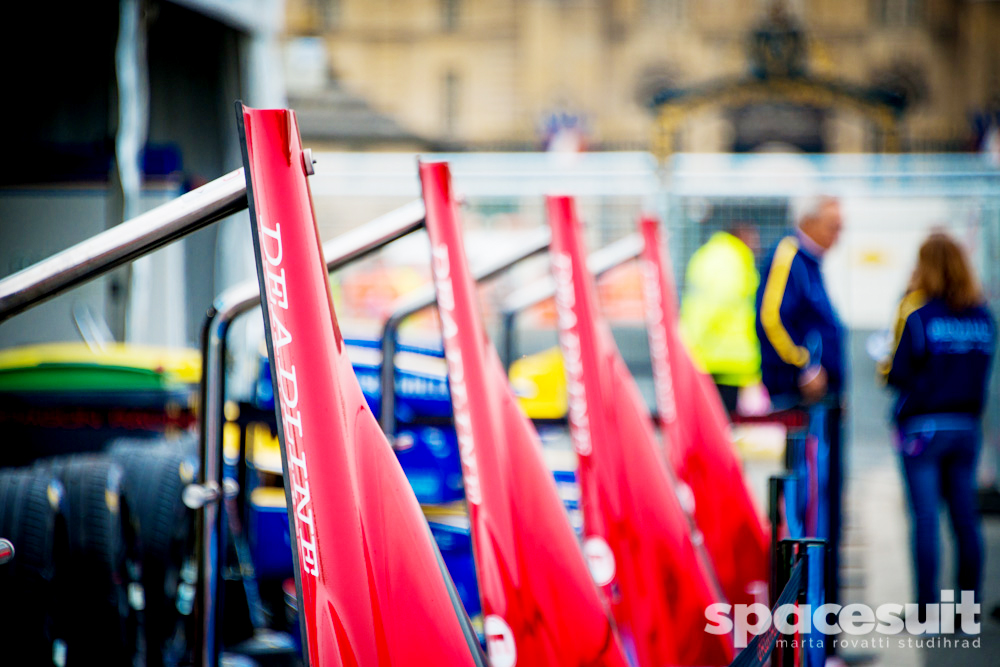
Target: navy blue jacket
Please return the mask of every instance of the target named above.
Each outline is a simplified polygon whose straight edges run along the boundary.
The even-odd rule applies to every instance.
[[[890,361],[879,369],[889,385],[899,390],[893,417],[899,424],[911,417],[930,414],[957,413],[979,417],[982,413],[996,341],[996,326],[987,308],[975,307],[953,312],[942,299],[927,300],[920,292],[914,292],[902,300],[896,327],[896,346]]]
[[[761,346],[762,380],[770,395],[779,402],[800,400],[799,377],[807,367],[822,364],[828,375],[828,395],[836,396],[841,393],[845,383],[844,330],[825,289],[819,259],[803,247],[795,236],[783,238],[766,261],[757,297],[757,331]]]

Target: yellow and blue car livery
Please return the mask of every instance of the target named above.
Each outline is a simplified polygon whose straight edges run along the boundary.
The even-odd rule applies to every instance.
[[[905,296],[900,305],[894,333],[895,345],[891,356],[879,369],[882,379],[899,391],[892,415],[900,427],[908,420],[925,415],[967,415],[978,418],[982,412],[996,341],[996,325],[989,311],[981,306],[953,312],[942,299],[927,299],[921,291],[915,291]]]
[[[828,377],[828,393],[838,395],[845,385],[844,330],[825,289],[819,258],[803,247],[796,236],[788,236],[781,240],[765,263],[762,274],[765,278],[758,292],[756,304],[758,313],[756,326],[761,348],[761,376],[773,399],[796,399],[800,397],[799,378],[803,370],[818,363],[825,367]]]

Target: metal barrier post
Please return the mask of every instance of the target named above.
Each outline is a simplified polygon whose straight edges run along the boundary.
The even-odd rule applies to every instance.
[[[801,559],[805,559],[804,569],[796,602],[801,603],[808,602],[809,585],[818,570],[820,581],[822,581],[822,551],[825,547],[826,541],[809,538],[803,539],[784,539],[779,544],[778,551],[775,555],[777,563],[777,585],[781,591],[788,582],[793,569]],[[786,642],[777,647],[772,655],[772,666],[777,667],[794,667],[796,650],[791,642]],[[800,640],[810,647],[814,645],[815,639],[811,636]],[[806,647],[800,646],[800,655],[807,655]],[[819,555],[819,563],[812,560]],[[820,640],[821,648],[824,643]]]
[[[776,583],[780,590],[770,605],[771,622],[765,630],[755,635],[753,639],[734,659],[729,667],[763,667],[766,663],[779,667],[794,667],[796,654],[806,656],[811,662],[805,663],[811,667],[821,665],[822,661],[816,662],[817,657],[824,653],[825,646],[823,640],[816,641],[810,632],[808,637],[801,635],[787,636],[783,632],[776,619],[788,620],[781,610],[788,605],[797,605],[804,602],[813,603],[814,596],[810,572],[819,571],[822,579],[822,557],[823,540],[807,539],[782,539],[775,554]]]
[[[786,446],[784,459],[784,463],[787,470],[792,471],[796,470],[801,463],[805,454],[806,431],[799,431],[795,432],[789,432],[786,437]]]
[[[500,337],[501,336],[500,348],[501,350],[503,367],[509,371],[512,363],[513,363],[517,345],[516,332],[514,321],[517,313],[505,311],[502,314]]]
[[[791,540],[782,540],[779,544],[779,550],[776,556],[777,565],[776,570],[776,584],[778,592],[783,590],[789,579],[793,567],[796,561],[798,542]],[[772,654],[772,666],[777,667],[794,667],[795,649],[786,643],[781,646],[777,646]],[[808,568],[808,563],[804,566]],[[798,595],[795,600],[798,601]]]
[[[795,482],[791,475],[776,475],[769,478],[768,514],[771,525],[771,573],[769,585],[770,595],[769,604],[774,605],[783,587],[779,585],[778,565],[779,561],[779,544],[782,540],[792,536],[788,534],[786,495],[788,484]]]
[[[825,584],[824,580],[827,543],[823,540],[816,540],[806,545],[806,550],[808,558],[808,568],[806,580],[806,600],[813,610],[825,603]],[[833,639],[824,636],[817,642],[811,642],[807,650],[803,652],[805,667],[823,667],[826,660],[826,642]]]

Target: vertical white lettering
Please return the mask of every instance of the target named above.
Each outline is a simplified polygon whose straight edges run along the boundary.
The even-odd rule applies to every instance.
[[[287,453],[290,473],[292,466],[297,467],[301,472],[303,479],[308,479],[308,474],[307,470],[305,453],[303,451],[300,455],[296,456],[297,452],[288,451]]]
[[[296,516],[300,522],[312,528],[313,524],[313,514],[309,504],[311,497],[308,485],[301,485],[293,480],[292,483],[293,497],[298,493],[299,499],[296,505]]]
[[[308,574],[315,577],[318,573],[317,568],[317,552],[315,544],[304,537],[300,537],[299,541],[301,550],[301,565],[304,573]]]
[[[290,435],[294,436],[297,432],[298,437],[301,438],[303,434],[303,430],[301,418],[301,414],[299,410],[286,410],[285,406],[282,406],[282,418],[286,426],[286,436]]]
[[[271,317],[273,337],[273,346],[276,352],[285,346],[292,342],[292,337],[289,331],[287,330],[282,321],[275,316],[273,311]]]
[[[664,299],[659,278],[659,271],[653,261],[646,258],[641,263],[647,306],[647,328],[649,335],[654,385],[657,406],[662,413],[661,417],[665,423],[672,424],[677,418],[676,400],[672,382],[672,374],[666,330]]]
[[[280,224],[276,222],[274,231],[262,226],[260,231],[265,235],[275,240],[277,249],[277,255],[271,255],[267,248],[268,244],[261,240],[261,247],[263,256],[270,265],[276,267],[281,264],[283,253],[280,231]]]
[[[556,302],[560,344],[562,348],[568,384],[568,409],[571,426],[571,438],[576,452],[581,456],[589,456],[592,452],[592,446],[585,386],[583,376],[582,346],[577,328],[578,321],[575,309],[576,302],[573,281],[573,270],[571,258],[566,253],[555,253],[552,258],[553,275],[556,283]]]
[[[289,371],[279,366],[278,371],[278,380],[280,396],[286,408],[290,410],[296,408],[299,398],[295,366],[293,364]]]
[[[288,299],[285,270],[282,268],[279,273],[275,274],[269,270],[265,271],[266,279],[267,297],[269,302],[283,309],[288,309]]]
[[[297,407],[300,397],[296,370],[285,347],[293,342],[293,337],[283,320],[283,312],[289,307],[289,296],[285,269],[281,267],[283,260],[283,247],[280,224],[275,224],[274,230],[259,226],[262,235],[260,240],[263,269],[265,274],[265,293],[268,303],[273,304],[269,317],[277,382],[277,392],[285,439],[285,448],[294,514],[296,539],[301,556],[300,563],[302,574],[314,577],[318,576],[317,548],[315,543],[314,522],[305,452],[300,441],[304,434],[302,416]]]
[[[455,317],[455,296],[450,274],[450,260],[447,247],[443,245],[433,245],[432,250],[432,270],[437,292],[438,307],[442,323],[442,333],[448,366],[456,433],[459,444],[460,459],[463,467],[463,476],[466,498],[469,503],[476,505],[482,502],[482,494],[475,448],[469,402],[468,389],[465,383],[465,369],[461,347],[457,338],[459,330]]]

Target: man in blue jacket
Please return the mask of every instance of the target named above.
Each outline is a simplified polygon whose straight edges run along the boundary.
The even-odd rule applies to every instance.
[[[826,291],[821,270],[822,257],[837,242],[842,226],[840,206],[837,199],[827,196],[815,196],[796,201],[792,209],[798,223],[796,233],[781,240],[765,264],[764,280],[757,293],[757,332],[761,342],[763,381],[775,404],[781,406],[815,402],[827,396],[839,397],[844,385],[844,338],[842,326]]]
[[[797,230],[780,241],[765,263],[762,282],[757,293],[757,331],[761,346],[761,377],[776,409],[815,404],[821,401],[826,408],[825,433],[829,448],[827,527],[829,541],[824,576],[826,603],[839,603],[839,544],[841,519],[842,469],[841,444],[841,398],[845,385],[844,330],[826,291],[821,270],[822,257],[837,242],[842,226],[841,208],[838,200],[832,196],[821,195],[799,198],[792,203],[792,214]],[[832,642],[825,642],[828,654],[832,654]]]

